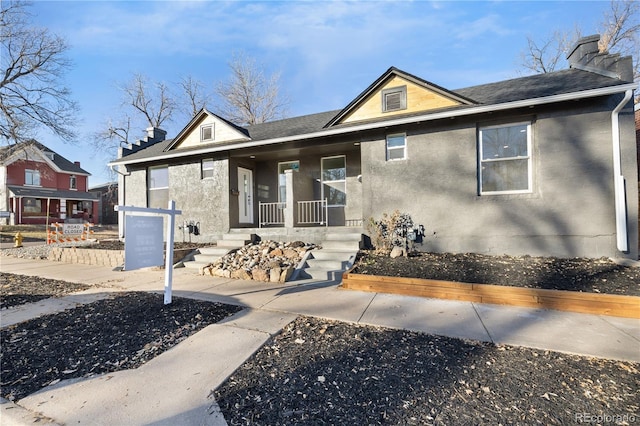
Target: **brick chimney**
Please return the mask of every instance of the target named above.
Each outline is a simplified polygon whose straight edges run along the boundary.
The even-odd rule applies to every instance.
[[[631,56],[620,57],[620,54],[611,54],[599,51],[598,43],[601,37],[597,34],[584,37],[578,40],[573,48],[567,56],[570,68],[574,68],[595,73],[629,82],[633,82],[633,66]]]

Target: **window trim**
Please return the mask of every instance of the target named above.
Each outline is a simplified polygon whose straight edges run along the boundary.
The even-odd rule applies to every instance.
[[[346,171],[347,167],[346,155],[334,155],[336,156],[321,157],[320,173],[321,193],[321,198],[323,201],[326,197],[324,192],[324,188],[325,182],[340,183],[344,183],[344,188],[345,200],[344,204],[328,204],[327,202],[327,207],[346,207],[347,203],[347,175]],[[324,160],[332,159],[335,158],[343,158],[344,160],[345,178],[337,180],[324,180],[324,166],[323,164]]]
[[[533,135],[532,137],[533,121],[520,121],[518,122],[506,123],[497,125],[481,126],[478,129],[478,165],[477,182],[479,195],[499,195],[522,194],[528,194],[533,193],[533,176],[532,145]],[[496,160],[492,159],[483,160],[483,143],[482,139],[483,131],[492,129],[519,126],[526,125],[527,135],[527,156],[509,157],[501,158]],[[519,190],[487,191],[483,191],[482,184],[482,165],[486,163],[494,163],[515,160],[527,160],[527,189]]]
[[[381,92],[381,110],[383,113],[390,112],[406,110],[407,108],[407,87],[406,85],[400,86],[384,89]],[[388,108],[387,96],[395,93],[400,93],[400,106],[397,108]]]
[[[385,141],[385,153],[387,162],[392,161],[400,161],[408,159],[407,144],[407,137],[406,133],[393,133],[395,134],[390,134],[386,136]],[[404,144],[400,147],[389,147],[389,138],[400,137],[400,136],[404,139]],[[402,158],[390,158],[389,154],[390,150],[397,151],[401,149],[403,150],[403,154]]]
[[[200,128],[200,141],[202,142],[215,140],[214,126],[214,122],[209,124],[201,125]],[[205,138],[204,134],[205,130],[210,130],[211,132],[211,137],[209,138]]]

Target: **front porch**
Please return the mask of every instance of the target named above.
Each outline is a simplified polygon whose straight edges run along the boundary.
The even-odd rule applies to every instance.
[[[254,229],[286,228],[296,234],[296,228],[356,227],[361,230],[363,225],[360,145],[354,142],[311,146],[302,149],[279,146],[279,150],[266,152],[248,151],[234,152],[229,160],[230,175],[229,228]],[[277,231],[280,235],[290,233]]]
[[[97,195],[86,192],[40,188],[32,188],[13,186],[8,186],[9,192],[9,225],[41,225],[56,222],[63,222],[67,219],[75,218],[82,219],[87,222],[95,223],[98,202]]]

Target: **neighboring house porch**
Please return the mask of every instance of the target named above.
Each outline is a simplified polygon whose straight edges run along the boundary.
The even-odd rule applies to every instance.
[[[40,189],[14,186],[8,186],[9,204],[13,218],[11,224],[45,224],[62,221],[73,218],[82,219],[87,222],[96,223],[94,219],[98,198],[94,193],[63,190]]]

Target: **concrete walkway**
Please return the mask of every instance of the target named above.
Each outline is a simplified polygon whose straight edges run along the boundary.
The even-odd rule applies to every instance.
[[[244,310],[220,323],[210,326],[136,370],[122,371],[93,378],[60,383],[19,401],[19,406],[5,401],[0,406],[0,425],[28,424],[39,418],[42,425],[49,418],[61,424],[133,424],[174,425],[226,424],[209,392],[220,384],[270,337],[300,314],[356,323],[404,329],[455,337],[559,351],[583,355],[640,362],[640,320],[552,311],[342,290],[334,282],[301,281],[284,284],[273,284],[200,276],[190,269],[174,269],[173,295],[245,306]],[[148,270],[121,272],[102,267],[0,257],[0,271],[91,284],[96,287],[88,291],[58,299],[51,299],[3,311],[1,321],[3,327],[49,312],[54,312],[104,297],[116,290],[163,291],[164,271]]]

